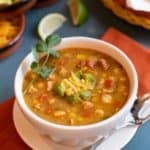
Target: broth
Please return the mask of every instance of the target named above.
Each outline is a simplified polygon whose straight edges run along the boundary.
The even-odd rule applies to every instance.
[[[31,85],[26,94],[24,94],[24,98],[27,105],[35,114],[48,121],[58,124],[78,126],[79,125],[85,125],[90,124],[104,120],[110,117],[121,109],[126,102],[128,98],[129,90],[129,80],[126,72],[122,65],[112,58],[106,55],[95,50],[78,48],[68,48],[60,51],[60,58],[54,58],[50,57],[47,64],[50,65],[55,66],[55,71],[51,74],[47,80],[45,80],[39,76],[37,77],[36,81]],[[31,70],[27,72],[24,78],[23,87],[23,91],[29,83],[36,76]],[[41,58],[40,63],[42,64],[43,60]]]

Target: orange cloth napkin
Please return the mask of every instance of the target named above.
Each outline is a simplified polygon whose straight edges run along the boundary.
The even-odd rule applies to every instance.
[[[149,51],[141,45],[139,44],[135,41],[131,39],[122,33],[116,30],[117,29],[110,28],[104,35],[102,38],[102,40],[106,41],[115,45],[124,51],[129,57],[133,62],[137,70],[139,78],[139,94],[141,95],[147,92],[150,92],[150,68],[149,70],[150,62],[150,49]],[[16,150],[28,150],[30,149],[21,139],[17,133],[14,126],[12,118],[12,110],[13,106],[14,98],[11,98],[0,105],[0,149],[5,150],[11,149]]]
[[[143,95],[145,93],[150,92],[150,56],[150,48],[149,50],[144,47],[132,39],[123,34],[117,30],[113,28],[109,28],[102,38],[102,40],[106,41],[116,46],[126,53],[127,55],[132,61],[135,66],[136,70],[138,74],[139,82],[139,89],[138,91],[139,95]]]
[[[10,150],[8,149],[17,150],[30,150],[30,149],[21,139],[17,133],[17,132],[14,125],[12,117],[12,112],[14,100],[14,98],[12,98],[10,99],[5,101],[4,103],[0,104],[0,149],[3,150]]]

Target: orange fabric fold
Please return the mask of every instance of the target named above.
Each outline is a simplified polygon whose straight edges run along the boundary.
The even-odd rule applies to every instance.
[[[149,70],[150,62],[150,51],[149,51],[141,45],[135,41],[125,35],[117,30],[113,28],[110,28],[104,35],[102,38],[102,40],[106,41],[118,47],[128,55],[128,56],[132,61],[136,68],[138,74],[139,80],[139,95],[141,95],[145,93],[150,92],[150,68]],[[14,98],[12,98],[10,99],[5,101],[4,103],[0,104],[0,145],[1,145],[0,149],[5,150],[11,149],[16,150],[28,150],[30,149],[21,139],[17,133],[17,132],[14,125],[12,117],[12,112],[14,100]]]
[[[150,92],[150,68],[149,70],[150,62],[150,50],[147,49],[134,40],[130,38],[124,34],[117,30],[113,28],[109,28],[102,38],[102,40],[106,41],[116,46],[121,49],[121,50],[127,54],[127,55],[131,60],[135,66],[136,70],[138,74],[139,84],[139,88],[138,93],[139,95],[143,95],[145,93]]]

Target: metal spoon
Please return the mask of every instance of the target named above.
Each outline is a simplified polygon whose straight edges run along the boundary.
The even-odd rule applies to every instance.
[[[140,112],[142,109],[143,107],[144,109],[144,104],[148,101],[150,101],[150,93],[148,93],[146,94],[141,97],[137,98],[131,110],[132,118],[132,119],[123,124],[121,127],[118,127],[120,128],[113,131],[108,135],[104,137],[103,137],[97,141],[93,144],[89,146],[82,149],[83,150],[94,150],[103,142],[109,137],[113,135],[116,132],[123,128],[134,126],[137,126],[138,128],[138,129],[144,124],[149,121],[150,121],[150,114],[148,114],[148,115],[144,117],[140,117]],[[150,108],[150,103],[149,105],[149,110]]]

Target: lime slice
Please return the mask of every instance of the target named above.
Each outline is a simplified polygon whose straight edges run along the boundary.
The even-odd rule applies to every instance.
[[[59,13],[51,13],[53,14],[49,14],[44,17],[43,17],[39,23],[38,28],[38,33],[41,39],[45,40],[47,36],[52,34],[53,33],[62,26],[65,21],[66,21],[66,17]]]
[[[68,4],[72,19],[74,25],[79,26],[85,23],[88,18],[88,11],[85,4],[83,0],[68,0]]]

